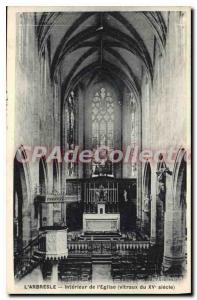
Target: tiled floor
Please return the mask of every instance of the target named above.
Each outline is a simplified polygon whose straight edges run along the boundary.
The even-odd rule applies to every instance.
[[[97,282],[101,281],[104,282],[108,281],[108,282],[112,280],[111,273],[111,265],[109,264],[93,264],[92,267],[92,282],[98,281]]]
[[[26,284],[24,283],[31,284],[38,284],[42,283],[43,279],[42,278],[42,274],[40,268],[41,267],[38,267],[35,269],[29,274],[23,278],[22,279],[20,282],[21,283]]]

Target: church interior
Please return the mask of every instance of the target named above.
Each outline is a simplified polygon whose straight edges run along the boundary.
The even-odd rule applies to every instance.
[[[187,11],[95,11],[87,11],[26,12],[17,14],[16,23],[16,45],[15,122],[13,172],[13,230],[14,276],[18,281],[30,278],[56,279],[67,282],[74,281],[90,281],[107,277],[114,281],[125,281],[151,278],[160,276],[183,277],[187,269],[187,258],[188,250],[187,239],[188,229],[187,210],[187,175],[190,169],[187,159],[189,150],[188,123],[190,112],[188,107],[189,85],[187,73],[188,34]],[[98,147],[105,146],[104,155],[110,151],[116,149],[113,159],[101,160],[93,159],[89,162],[73,161],[73,152],[76,146],[82,151],[88,149],[94,152]],[[124,153],[128,147],[133,155],[136,150],[145,155],[149,151],[157,152],[157,159],[152,159],[149,154],[143,159],[131,160],[127,163],[120,159],[120,150]],[[62,152],[69,151],[68,160],[60,160],[58,155],[49,162],[44,148],[51,150],[59,146]],[[167,159],[162,151],[173,149],[172,160]],[[37,159],[29,159],[30,149],[38,152]]]

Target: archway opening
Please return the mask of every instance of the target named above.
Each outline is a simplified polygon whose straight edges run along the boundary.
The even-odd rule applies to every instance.
[[[45,158],[43,157],[42,157],[39,162],[39,185],[40,193],[41,195],[45,195],[46,193],[46,178],[47,174],[46,173],[47,171]]]
[[[185,155],[184,155],[181,160],[178,172],[176,187],[175,201],[176,213],[176,223],[179,228],[177,228],[176,235],[174,239],[172,248],[174,253],[174,257],[176,258],[177,263],[173,262],[173,267],[170,271],[175,275],[181,275],[184,273],[186,265],[186,257],[187,249],[186,242],[187,236],[186,213],[186,200],[187,184],[186,180],[187,176],[187,163],[185,160]],[[179,243],[177,243],[177,240],[179,240]]]
[[[53,160],[53,192],[56,193],[59,191],[59,175],[58,162],[57,160]]]
[[[149,236],[150,236],[151,228],[151,167],[149,162],[147,162],[145,166],[144,173],[144,182],[143,186],[144,192],[144,232]]]
[[[14,185],[13,183],[14,189],[14,208],[13,206],[14,212],[13,211],[14,217],[14,252],[18,252],[21,251],[24,245],[24,224],[23,219],[24,213],[24,206],[28,201],[27,182],[26,184],[25,173],[23,163],[18,161],[16,157],[15,156],[14,163]]]

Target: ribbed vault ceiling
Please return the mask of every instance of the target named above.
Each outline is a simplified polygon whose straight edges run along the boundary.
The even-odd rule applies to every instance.
[[[121,81],[129,87],[138,97],[140,94],[140,90],[142,74],[142,70],[146,71],[152,81],[154,71],[153,64],[155,43],[162,53],[165,49],[166,35],[167,29],[165,21],[165,16],[158,12],[86,12],[82,13],[76,12],[72,13],[64,12],[56,12],[54,13],[36,13],[37,30],[39,46],[41,53],[43,48],[47,43],[50,44],[50,69],[51,79],[55,79],[59,71],[62,79],[61,83],[63,96],[67,97],[68,93],[87,75],[93,78],[95,73],[105,76],[107,76],[117,83]]]

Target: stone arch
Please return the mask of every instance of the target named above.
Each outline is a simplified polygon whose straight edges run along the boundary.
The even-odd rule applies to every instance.
[[[173,191],[174,209],[175,211],[174,216],[176,219],[175,221],[177,225],[177,230],[174,236],[174,241],[172,246],[172,250],[176,256],[178,256],[178,263],[176,263],[176,267],[174,271],[179,273],[183,272],[185,260],[186,250],[185,239],[186,241],[186,195],[187,185],[186,181],[187,175],[187,169],[186,152],[184,148],[181,148],[178,152],[175,163],[174,171],[173,186],[174,187]]]
[[[47,169],[46,161],[45,157],[41,157],[39,161],[39,184],[40,194],[46,194],[48,189],[48,182],[47,177],[48,179],[47,172],[48,174]]]
[[[180,148],[178,152],[176,157],[173,171],[172,184],[172,200],[171,208],[166,213],[165,222],[167,222],[166,227],[167,228],[165,232],[166,236],[165,238],[166,242],[164,246],[164,252],[163,269],[166,274],[177,276],[183,275],[185,270],[186,256],[186,188],[187,190],[186,181],[187,170],[186,151],[184,148]]]
[[[164,226],[166,211],[166,202],[167,198],[166,193],[167,193],[168,185],[167,181],[171,178],[172,173],[167,166],[162,153],[161,152],[158,158],[156,175],[157,179],[156,188],[156,229],[157,227],[156,234],[156,241],[159,246],[163,249],[164,241]]]
[[[30,200],[31,196],[30,189],[30,185],[29,166],[27,160],[27,155],[22,145],[17,151],[14,159],[14,163],[13,192],[13,208],[14,226],[13,231],[14,229],[14,251],[16,252],[21,251],[24,246],[29,242],[30,238],[30,217],[29,219],[31,213],[30,208]]]
[[[144,193],[146,193],[148,195],[152,194],[151,193],[151,166],[149,161],[148,160],[145,164],[144,172],[143,185]]]
[[[149,236],[150,234],[151,228],[151,166],[149,161],[148,160],[145,164],[144,170],[143,183],[143,195],[144,201],[143,205],[144,221],[144,230]]]
[[[173,173],[173,177],[174,195],[174,199],[177,205],[179,205],[177,204],[183,205],[182,200],[184,200],[179,198],[184,197],[183,192],[183,190],[184,188],[186,193],[186,174],[187,170],[186,151],[184,148],[182,148],[178,151],[177,156],[175,162]],[[178,200],[180,200],[182,201],[178,201]]]
[[[59,192],[59,167],[57,159],[54,159],[53,162],[53,192]]]
[[[187,182],[186,183],[187,175],[187,159],[186,161],[187,154],[185,149],[181,148],[178,152],[177,155],[174,168],[173,184],[174,188],[173,190],[174,194],[173,193],[174,201],[174,206],[176,206],[180,209],[181,213],[181,221],[182,219],[181,226],[182,233],[186,238],[186,208],[187,208],[186,204],[186,200]]]

